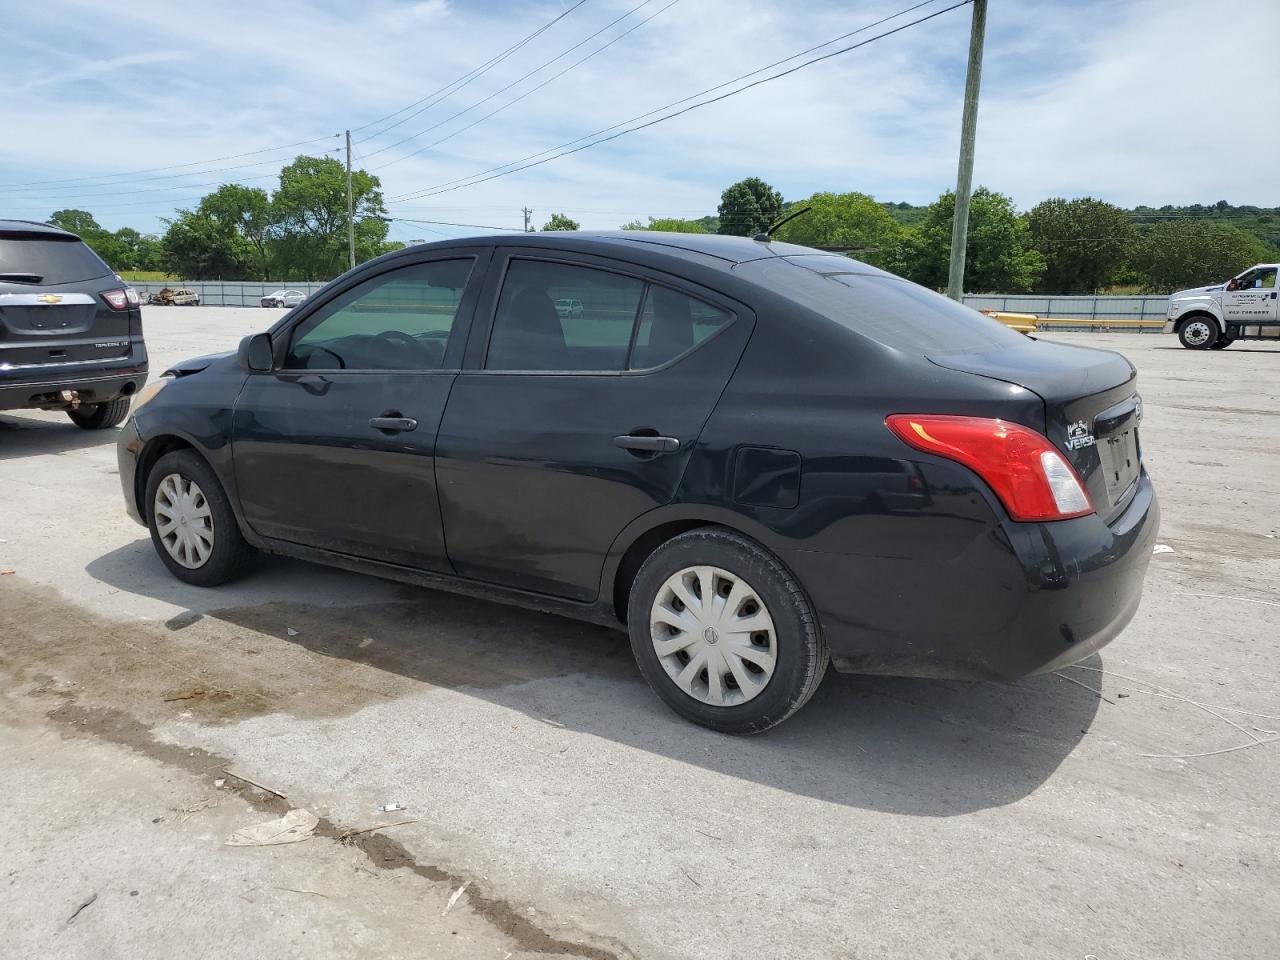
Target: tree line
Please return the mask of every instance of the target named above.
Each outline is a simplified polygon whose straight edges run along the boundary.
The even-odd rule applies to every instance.
[[[161,221],[167,226],[162,235],[146,235],[127,227],[113,232],[103,229],[88,211],[74,209],[58,210],[48,222],[80,235],[115,271],[161,271],[191,280],[326,280],[343,272],[348,264],[345,167],[332,157],[300,156],[281,170],[275,191],[229,183],[204,196],[194,208],[177,210],[174,216]],[[353,215],[357,263],[404,246],[387,240],[388,224],[379,178],[361,170],[352,172]]]
[[[1124,209],[1093,197],[1047,199],[1022,213],[1007,196],[980,186],[972,197],[966,259],[966,289],[971,292],[1085,294],[1116,290],[1160,293],[1224,280],[1256,262],[1280,260],[1280,208],[1233,207],[1224,201],[1208,206]],[[160,271],[193,280],[326,280],[344,271],[347,261],[345,168],[333,157],[300,156],[281,169],[275,191],[227,183],[167,220],[163,234],[152,236],[127,227],[112,232],[102,228],[86,210],[70,209],[55,211],[49,222],[80,235],[117,271]],[[881,202],[862,192],[820,192],[801,200],[785,201],[777,188],[754,176],[725,188],[716,214],[698,219],[656,218],[624,224],[623,229],[755,236],[788,215],[805,210],[772,232],[775,239],[844,253],[937,290],[946,286],[955,195],[949,191],[927,206]],[[378,177],[357,169],[352,175],[356,254],[359,263],[404,245],[387,241],[388,219]],[[564,213],[554,213],[542,230],[576,230],[580,225]]]

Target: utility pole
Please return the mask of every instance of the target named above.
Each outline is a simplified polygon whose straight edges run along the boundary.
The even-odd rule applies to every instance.
[[[346,195],[347,233],[349,260],[349,269],[353,269],[356,265],[355,250],[355,240],[353,214],[352,174],[352,157],[351,134],[347,129],[346,134]]]
[[[524,218],[524,230],[526,233],[531,232],[531,217],[533,213],[533,210],[525,206],[522,210]]]
[[[956,189],[947,296],[959,302],[963,299],[966,250],[973,167],[976,124],[987,7],[987,0],[973,0],[971,33],[962,122],[961,140]]]

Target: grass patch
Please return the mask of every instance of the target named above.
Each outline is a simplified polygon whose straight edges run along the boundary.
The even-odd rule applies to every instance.
[[[123,280],[131,282],[166,282],[181,279],[174,275],[161,271],[129,270],[119,271],[119,275]]]

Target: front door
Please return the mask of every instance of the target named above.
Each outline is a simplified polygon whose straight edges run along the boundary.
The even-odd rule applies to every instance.
[[[1277,268],[1273,266],[1260,266],[1247,271],[1229,284],[1222,294],[1223,317],[1227,323],[1235,325],[1272,325],[1280,323],[1280,302],[1277,298]],[[1278,332],[1272,327],[1261,331],[1263,335],[1274,335]]]
[[[277,334],[276,370],[249,376],[234,413],[233,456],[238,495],[247,524],[262,536],[401,565],[447,571],[434,474],[435,437],[459,360],[482,270],[472,251],[392,268],[351,285]]]
[[[437,443],[437,475],[449,557],[459,575],[586,602],[596,598],[604,557],[617,535],[631,520],[673,498],[693,448],[750,335],[753,318],[741,307],[672,279],[644,275],[627,265],[592,257],[500,251],[477,320],[469,362],[454,384]]]

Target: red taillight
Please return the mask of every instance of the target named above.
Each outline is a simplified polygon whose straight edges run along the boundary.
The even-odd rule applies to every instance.
[[[896,414],[886,418],[886,425],[901,439],[913,448],[960,462],[975,471],[995,492],[1013,519],[1021,521],[1041,521],[1065,519],[1091,514],[1095,510],[1077,473],[1045,436],[1024,426],[998,419],[960,416]]]
[[[102,296],[107,303],[113,310],[120,311],[125,310],[128,306],[129,300],[127,291],[123,289],[111,290],[102,292]]]

